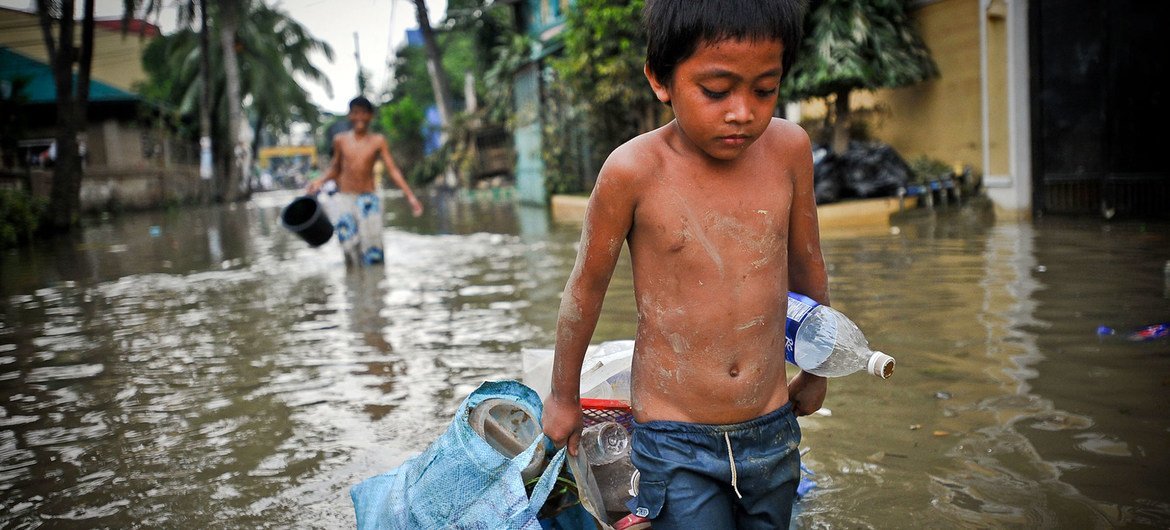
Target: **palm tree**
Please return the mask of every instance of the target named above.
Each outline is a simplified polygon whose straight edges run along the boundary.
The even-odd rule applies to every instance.
[[[80,193],[83,171],[77,136],[84,128],[88,105],[94,36],[94,0],[84,0],[80,39],[75,40],[74,0],[53,1],[37,0],[36,4],[43,37],[52,67],[55,84],[58,130],[55,138],[57,158],[53,173],[48,220],[51,228],[60,231],[68,231],[77,224],[80,211]],[[74,63],[78,63],[76,75],[73,70]]]
[[[805,36],[796,60],[784,84],[785,97],[791,100],[835,96],[830,150],[837,153],[844,152],[848,146],[848,133],[851,120],[849,104],[851,91],[861,89],[895,88],[919,82],[938,75],[938,69],[908,15],[905,0],[814,0],[804,26]]]
[[[224,186],[218,190],[220,202],[236,202],[245,195],[240,183],[243,177],[243,169],[240,163],[239,134],[243,120],[242,95],[240,84],[240,69],[238,61],[236,35],[245,2],[234,0],[215,0],[217,22],[221,56],[225,81],[227,113],[227,135],[223,137],[228,143],[223,152],[227,153],[228,164],[225,170]]]
[[[331,61],[333,56],[332,48],[326,43],[312,37],[307,30],[279,8],[260,4],[248,14],[248,23],[241,26],[238,30],[243,92],[252,95],[250,112],[256,134],[252,148],[254,153],[258,146],[261,132],[270,124],[281,129],[297,119],[315,124],[320,120],[319,110],[309,99],[296,76],[321,84],[331,94],[332,88],[326,75],[311,62],[310,57],[319,51]]]
[[[213,22],[220,27],[220,38],[210,41],[210,59],[220,62],[225,67],[214,70],[207,83],[211,102],[213,127],[221,141],[214,143],[222,164],[218,199],[225,201],[237,200],[242,196],[240,167],[234,154],[240,122],[244,119],[243,100],[250,96],[250,110],[257,135],[268,126],[285,126],[295,118],[313,123],[319,119],[319,113],[300,84],[298,77],[324,84],[328,91],[330,86],[323,73],[312,64],[311,55],[318,51],[332,61],[333,50],[325,43],[312,37],[307,30],[282,10],[258,2],[247,7],[246,16],[234,15],[238,23],[230,41],[221,38],[225,25],[222,21],[224,11],[217,9],[211,11]],[[147,48],[144,63],[151,79],[146,91],[170,105],[181,115],[190,115],[197,108],[203,86],[199,73],[200,63],[205,56],[200,52],[199,35],[190,27],[154,40]],[[225,48],[230,49],[238,64],[236,68],[230,68]],[[232,96],[233,72],[238,95]]]

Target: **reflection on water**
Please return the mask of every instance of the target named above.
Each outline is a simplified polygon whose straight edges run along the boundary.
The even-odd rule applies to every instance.
[[[426,216],[414,220],[396,197],[388,200],[385,267],[346,270],[335,243],[311,250],[277,224],[278,209],[292,196],[274,193],[236,207],[124,216],[88,229],[75,238],[0,256],[0,527],[169,527],[211,523],[232,527],[345,527],[354,524],[348,486],[396,465],[440,434],[461,398],[484,379],[519,377],[519,348],[551,345],[559,295],[575,256],[577,227],[550,224],[546,212],[499,201],[433,197]],[[1033,224],[996,224],[974,210],[899,220],[896,230],[824,235],[834,303],[858,322],[875,346],[899,357],[898,375],[886,383],[858,375],[834,381],[826,404],[832,415],[801,418],[817,488],[800,506],[800,527],[1165,527],[1170,524],[1170,472],[1164,453],[1170,433],[1170,343],[1097,339],[1098,324],[1124,329],[1170,319],[1164,268],[1170,259],[1168,226],[1043,220]],[[628,260],[622,257],[595,340],[632,337],[635,321]]]

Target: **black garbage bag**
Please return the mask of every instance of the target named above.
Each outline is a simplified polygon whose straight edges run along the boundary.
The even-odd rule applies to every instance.
[[[840,200],[843,186],[841,177],[838,169],[840,157],[830,152],[824,147],[816,146],[813,151],[814,169],[814,192],[816,203],[821,204],[831,203]]]
[[[894,196],[898,189],[911,180],[912,170],[897,152],[889,145],[876,142],[851,142],[849,150],[844,153],[827,153],[818,158],[814,154],[814,176],[818,203],[830,202],[848,198],[864,198]]]

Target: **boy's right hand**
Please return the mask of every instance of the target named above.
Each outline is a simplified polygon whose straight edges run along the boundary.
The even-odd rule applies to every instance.
[[[542,426],[545,435],[549,437],[558,449],[567,445],[569,454],[576,457],[578,452],[578,445],[583,426],[583,418],[579,399],[564,399],[551,395],[545,400],[542,417]]]
[[[318,179],[309,182],[305,188],[305,193],[309,195],[317,194],[320,190],[324,183],[324,179]]]

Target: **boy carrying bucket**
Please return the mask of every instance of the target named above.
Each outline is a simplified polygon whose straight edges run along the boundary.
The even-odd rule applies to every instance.
[[[368,131],[373,114],[373,105],[368,99],[359,96],[350,101],[348,118],[352,125],[352,130],[337,134],[332,138],[333,155],[331,164],[323,178],[310,182],[305,189],[308,194],[316,194],[328,180],[336,183],[338,192],[332,197],[336,204],[334,221],[336,234],[345,254],[347,264],[359,263],[365,265],[380,263],[384,260],[382,236],[383,208],[375,186],[374,165],[380,157],[392,180],[404,193],[416,218],[422,214],[423,208],[393,160],[384,136]]]

